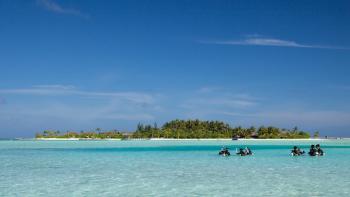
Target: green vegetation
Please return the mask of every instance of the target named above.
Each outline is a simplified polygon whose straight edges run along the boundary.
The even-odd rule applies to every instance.
[[[88,131],[86,132],[82,131],[80,132],[68,131],[64,133],[62,133],[58,131],[54,131],[46,130],[41,133],[38,133],[36,134],[36,138],[77,138],[96,139],[118,139],[123,138],[123,134],[120,132],[116,130],[111,131],[101,132],[101,129],[96,129],[96,131]]]
[[[159,128],[156,123],[153,125],[144,125],[139,123],[135,132],[129,133],[122,133],[116,130],[102,132],[102,129],[98,128],[94,131],[82,132],[79,133],[71,131],[61,133],[58,131],[52,131],[46,130],[43,132],[36,135],[36,138],[78,138],[101,139],[107,139],[114,138],[118,139],[123,138],[167,138],[184,139],[207,138],[259,138],[263,139],[270,138],[276,139],[297,138],[310,138],[310,133],[303,131],[301,131],[296,127],[291,130],[277,128],[272,126],[266,127],[262,126],[258,128],[253,127],[245,128],[239,126],[237,127],[232,127],[228,124],[221,121],[212,121],[190,120],[180,120],[176,119],[166,123],[161,127]],[[319,135],[318,131],[316,135]]]
[[[308,132],[300,131],[299,131],[297,127],[296,127],[291,130],[282,129],[282,130],[278,128],[269,126],[271,127],[260,127],[258,130],[258,137],[261,138],[276,138],[287,139],[294,138],[292,139],[299,138],[310,138],[310,134]]]

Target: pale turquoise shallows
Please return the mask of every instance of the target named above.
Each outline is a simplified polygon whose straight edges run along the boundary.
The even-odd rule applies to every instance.
[[[0,196],[125,196],[288,196],[315,196],[350,197],[350,140],[331,140],[329,141],[231,141],[0,141]],[[325,157],[311,157],[307,156],[293,157],[289,155],[291,147],[295,145],[301,145],[306,151],[311,143],[320,143],[326,153]],[[221,157],[216,154],[223,145],[229,146],[234,153],[236,147],[249,145],[255,154],[250,157],[233,156],[229,157]]]

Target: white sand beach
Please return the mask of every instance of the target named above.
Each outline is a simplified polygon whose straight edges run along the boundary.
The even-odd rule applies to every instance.
[[[166,138],[152,138],[148,139],[144,138],[133,138],[129,139],[124,139],[127,140],[136,140],[134,141],[141,140],[164,141],[232,141],[232,139],[230,138],[196,138],[186,139]],[[119,141],[123,139],[113,138],[106,139],[88,138],[35,138],[35,140],[50,141],[91,141],[96,140],[101,141]],[[310,141],[321,140],[319,141],[331,140],[331,139],[319,138],[312,138],[292,139],[266,139],[246,138],[236,139],[239,141]],[[336,140],[334,139],[332,139],[332,140]]]

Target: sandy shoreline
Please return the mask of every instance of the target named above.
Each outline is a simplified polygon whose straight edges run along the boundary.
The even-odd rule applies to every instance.
[[[135,141],[145,140],[156,141],[232,141],[232,139],[230,138],[202,138],[196,139],[198,138],[188,139],[183,139],[163,138],[151,138],[149,139],[126,139],[124,140]],[[120,141],[123,139],[101,139],[83,138],[36,138],[33,140],[44,141]],[[331,140],[329,139],[320,138],[294,139],[256,139],[251,138],[247,139],[237,139],[237,141],[302,141],[327,140]]]
[[[184,141],[189,140],[193,141],[197,140],[202,141],[223,141],[221,140],[228,141],[237,141],[235,140],[230,139],[232,138],[209,138],[191,139],[174,139],[152,138],[148,140],[158,140],[163,141],[161,140],[168,141]],[[305,139],[257,139],[250,138],[246,139],[237,139],[238,142],[239,141],[273,141],[271,140],[278,141],[302,141],[319,140],[327,140],[329,139],[314,138],[316,139],[311,138]]]
[[[34,138],[34,140],[43,141],[119,141],[123,139],[100,139],[84,138]]]

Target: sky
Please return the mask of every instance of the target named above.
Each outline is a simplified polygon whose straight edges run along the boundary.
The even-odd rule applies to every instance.
[[[305,1],[195,0],[122,0],[114,1],[88,0],[0,0],[0,138],[21,137],[33,137],[35,133],[48,129],[64,131],[72,130],[113,129],[132,132],[138,123],[152,124],[156,122],[160,125],[172,119],[222,120],[233,126],[275,126],[288,129],[293,127],[312,132],[319,131],[322,136],[350,136],[350,1],[329,0]]]

